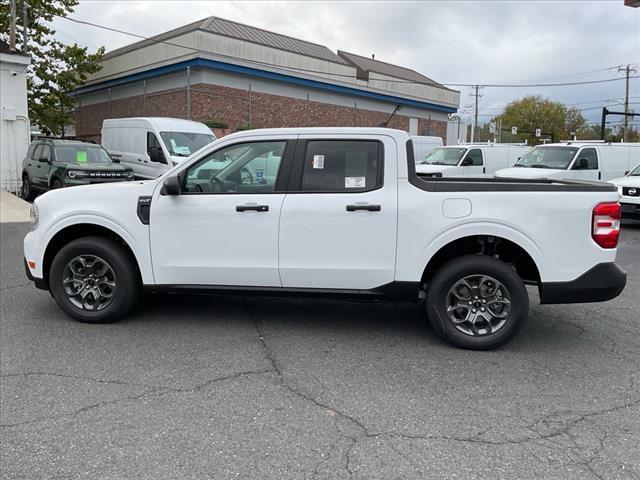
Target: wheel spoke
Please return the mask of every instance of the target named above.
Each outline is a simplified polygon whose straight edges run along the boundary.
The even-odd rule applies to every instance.
[[[117,281],[114,271],[106,261],[94,255],[79,255],[68,262],[63,273],[62,283],[70,303],[83,310],[94,311],[104,309],[110,305],[117,291]]]

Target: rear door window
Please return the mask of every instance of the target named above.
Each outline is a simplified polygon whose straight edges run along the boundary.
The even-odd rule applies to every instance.
[[[308,192],[329,193],[355,193],[373,190],[381,187],[383,182],[383,171],[382,144],[376,140],[311,140],[306,143],[301,183],[301,191]]]
[[[33,153],[33,157],[32,157],[35,161],[39,161],[42,155],[42,151],[43,145],[41,144],[37,144],[35,148]]]

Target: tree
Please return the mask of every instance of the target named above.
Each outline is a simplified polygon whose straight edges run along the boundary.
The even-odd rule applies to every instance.
[[[571,138],[569,133],[574,131],[579,138],[590,130],[582,114],[575,108],[568,108],[560,102],[556,102],[537,96],[528,96],[519,100],[513,101],[506,106],[504,112],[494,119],[502,121],[502,128],[510,130],[513,126],[518,127],[518,137],[522,141],[526,140],[531,144],[539,143],[540,139],[536,137],[534,133],[524,133],[524,131],[534,132],[538,127],[545,133],[553,133],[555,141]]]
[[[67,94],[87,81],[88,75],[98,72],[101,68],[100,61],[104,52],[103,46],[94,54],[90,54],[84,46],[62,44],[53,37],[55,32],[51,27],[51,21],[57,16],[65,16],[73,12],[73,8],[78,4],[78,0],[17,0],[18,24],[16,34],[18,47],[24,50],[24,44],[21,13],[24,1],[28,1],[28,53],[32,60],[27,72],[27,77],[29,116],[32,124],[37,124],[47,134],[64,134],[64,127],[72,122],[73,99]],[[0,4],[0,39],[7,41],[9,36],[10,20],[10,3],[4,0]]]

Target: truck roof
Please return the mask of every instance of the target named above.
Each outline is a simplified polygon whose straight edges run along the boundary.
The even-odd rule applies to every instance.
[[[379,127],[302,127],[298,128],[272,128],[245,130],[223,137],[226,138],[231,136],[238,137],[256,135],[304,135],[317,134],[326,136],[333,134],[343,134],[380,135],[390,136],[405,142],[411,138],[408,132],[401,130]]]
[[[200,122],[178,118],[168,117],[127,117],[123,118],[105,119],[103,122],[103,128],[113,125],[127,126],[127,124],[142,123],[153,126],[160,131],[174,131],[181,128],[186,129],[190,131],[199,130],[203,133],[211,133],[211,130],[207,126]]]

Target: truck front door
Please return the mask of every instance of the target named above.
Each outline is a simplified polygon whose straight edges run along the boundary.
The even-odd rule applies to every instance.
[[[292,288],[337,289],[371,289],[392,282],[395,276],[397,216],[397,146],[391,137],[359,135],[335,135],[330,138],[310,134],[299,137],[289,190],[283,204],[280,221],[279,268],[283,286]]]

